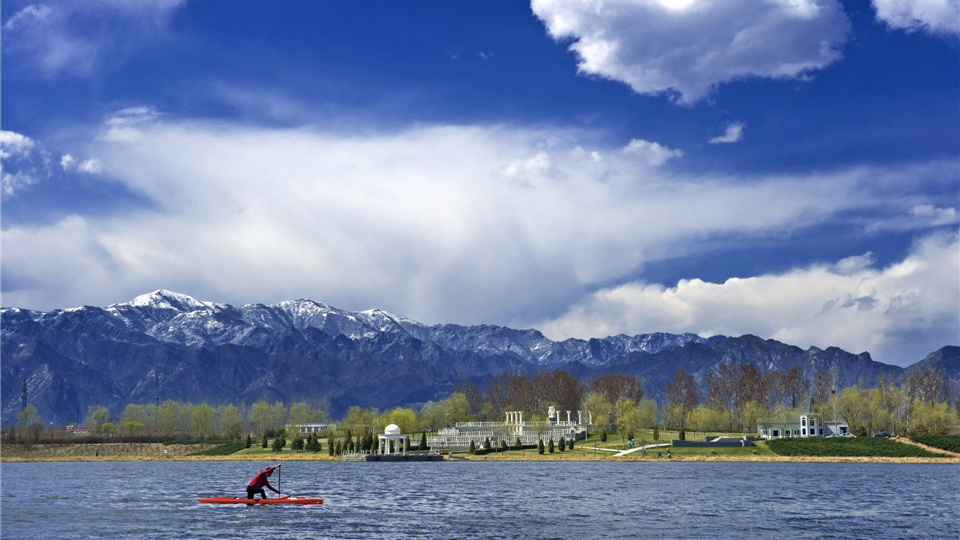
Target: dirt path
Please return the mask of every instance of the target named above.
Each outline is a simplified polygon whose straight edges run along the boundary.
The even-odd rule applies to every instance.
[[[952,457],[960,457],[960,454],[934,447],[928,446],[912,440],[906,437],[895,437],[890,439],[901,443],[913,445],[934,453],[951,456]]]

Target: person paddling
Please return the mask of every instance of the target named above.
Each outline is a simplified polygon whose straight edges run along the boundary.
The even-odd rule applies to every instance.
[[[269,477],[273,474],[274,470],[282,466],[279,464],[261,471],[251,480],[247,487],[247,499],[253,499],[258,492],[263,500],[267,497],[263,488],[266,487],[280,495],[280,491],[274,488],[269,482]]]

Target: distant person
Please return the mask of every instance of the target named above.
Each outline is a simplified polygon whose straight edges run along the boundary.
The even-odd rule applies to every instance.
[[[280,464],[261,471],[251,480],[247,487],[247,499],[253,499],[255,495],[259,493],[262,499],[268,498],[267,497],[263,488],[266,487],[280,495],[280,492],[271,485],[268,479],[273,473],[273,471],[281,466]]]

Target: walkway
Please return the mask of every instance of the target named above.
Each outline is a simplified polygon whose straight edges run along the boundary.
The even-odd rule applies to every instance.
[[[669,443],[661,443],[657,444],[653,444],[624,450],[596,447],[591,447],[581,446],[578,448],[589,450],[597,450],[613,452],[615,454],[611,457],[621,457],[634,452],[646,449],[661,447],[668,447],[672,445]]]

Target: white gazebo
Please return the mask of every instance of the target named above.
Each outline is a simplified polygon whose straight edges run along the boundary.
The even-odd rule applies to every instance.
[[[395,424],[390,424],[385,429],[384,434],[378,435],[379,449],[379,454],[389,454],[393,453],[400,454],[406,454],[408,436],[401,433],[400,427]],[[392,453],[390,443],[395,441],[394,447],[395,451]]]

